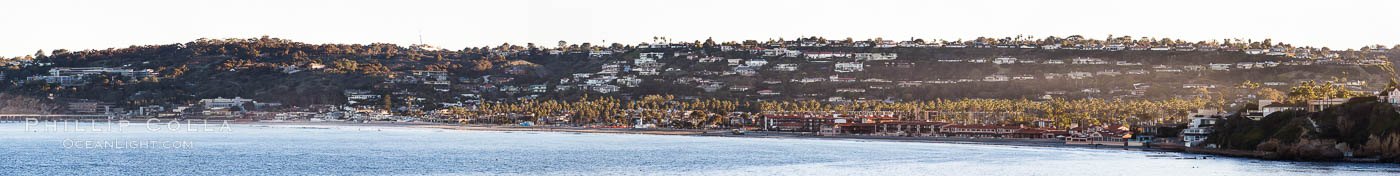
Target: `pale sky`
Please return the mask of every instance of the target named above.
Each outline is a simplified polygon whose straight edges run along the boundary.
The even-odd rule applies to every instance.
[[[716,0],[694,1],[621,0],[595,1],[553,0],[343,0],[339,1],[283,0],[151,0],[129,1],[67,0],[2,0],[0,4],[0,56],[12,57],[33,54],[36,50],[124,48],[131,45],[183,43],[200,38],[253,38],[265,35],[309,43],[393,43],[406,45],[418,43],[420,32],[424,43],[454,50],[469,46],[497,46],[503,43],[555,46],[560,40],[576,43],[590,42],[596,44],[650,42],[653,36],[664,36],[681,41],[705,40],[708,36],[720,41],[818,36],[835,39],[880,37],[902,40],[912,37],[944,40],[970,39],[980,36],[1003,37],[1021,34],[1039,37],[1079,35],[1095,38],[1124,35],[1179,38],[1190,41],[1231,38],[1262,40],[1268,38],[1297,45],[1339,48],[1357,48],[1372,44],[1396,45],[1400,40],[1400,1],[1223,1],[1219,0],[1157,1],[1001,1],[979,0],[935,1],[862,0],[848,1],[776,0]]]

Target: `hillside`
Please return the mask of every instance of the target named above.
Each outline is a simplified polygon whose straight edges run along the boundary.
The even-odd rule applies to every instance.
[[[820,100],[835,103],[866,100],[903,101],[976,98],[1019,99],[1057,98],[1061,99],[1106,98],[1157,100],[1203,97],[1218,101],[1218,105],[1241,104],[1260,98],[1256,92],[1263,88],[1285,90],[1298,81],[1332,81],[1358,91],[1378,91],[1394,74],[1389,63],[1375,64],[1366,59],[1397,58],[1397,52],[1348,51],[1334,59],[1289,57],[1284,55],[1247,54],[1238,50],[1204,50],[1206,43],[1196,44],[1203,50],[1053,49],[1036,48],[952,47],[963,43],[902,47],[850,44],[860,42],[819,40],[833,45],[805,46],[810,40],[774,44],[696,43],[592,46],[586,43],[551,48],[509,45],[448,50],[422,46],[400,46],[389,44],[310,44],[265,37],[248,39],[205,39],[184,43],[81,51],[53,50],[2,70],[9,84],[0,85],[0,90],[14,94],[97,100],[129,107],[152,105],[169,106],[193,103],[200,99],[240,97],[293,106],[326,105],[371,105],[375,103],[349,104],[346,99],[348,89],[367,90],[374,95],[390,95],[427,110],[445,107],[442,103],[468,103],[481,100],[512,101],[523,99],[577,99],[583,95],[619,97],[629,99],[656,94],[676,95],[684,99],[709,98],[746,101],[767,100]],[[56,68],[98,67],[140,70],[150,69],[155,76],[99,75],[82,77],[79,84],[24,80],[48,74]],[[889,59],[861,59],[850,54],[891,54]],[[771,55],[778,48],[807,54]],[[812,59],[819,53],[848,54],[831,58]],[[859,65],[860,70],[841,70],[842,63]],[[997,58],[1014,58],[1013,63],[994,63]],[[781,64],[793,64],[791,71],[776,68]],[[1239,88],[1245,82],[1269,84]],[[1094,59],[1101,63],[1076,63],[1081,59]],[[1319,50],[1299,47],[1298,52]],[[1223,68],[1213,68],[1211,64],[1225,64]]]

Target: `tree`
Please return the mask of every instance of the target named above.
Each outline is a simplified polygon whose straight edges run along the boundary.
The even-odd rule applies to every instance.
[[[477,60],[472,63],[473,64],[472,69],[474,71],[486,71],[491,69],[495,66],[489,61],[481,60]]]
[[[717,45],[716,44],[715,42],[712,38],[707,38],[702,45],[703,48],[712,48]]]
[[[386,94],[383,99],[384,101],[383,107],[385,111],[389,112],[393,112],[392,99],[390,94]]]
[[[340,59],[332,62],[332,66],[335,67],[335,70],[343,72],[348,73],[356,71],[358,67],[358,63],[356,61],[345,59]]]
[[[1284,101],[1286,96],[1283,92],[1270,88],[1264,88],[1260,90],[1259,90],[1257,94],[1265,99],[1271,100],[1275,102],[1282,102]]]

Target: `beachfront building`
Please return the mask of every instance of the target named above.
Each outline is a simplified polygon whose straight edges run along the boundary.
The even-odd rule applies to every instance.
[[[1198,146],[1202,142],[1205,140],[1210,133],[1214,132],[1214,127],[1219,121],[1223,120],[1223,116],[1219,111],[1202,109],[1189,114],[1190,122],[1187,129],[1183,130],[1181,135],[1185,146],[1190,147]]]
[[[873,134],[876,134],[888,136],[911,136],[915,137],[928,136],[939,136],[939,130],[950,125],[950,123],[940,122],[912,121],[891,121],[877,124],[874,124],[875,130]]]
[[[238,97],[228,99],[220,97],[219,98],[209,99],[204,99],[200,100],[200,104],[204,106],[204,108],[209,109],[221,109],[235,107],[242,107],[246,103],[255,102],[251,99],[245,99]]]
[[[820,115],[804,114],[799,115],[795,114],[791,115],[781,114],[763,114],[760,123],[763,130],[768,131],[801,132],[818,132],[822,127],[830,124],[845,123],[844,119],[838,119],[834,117],[824,116]]]
[[[1332,99],[1308,100],[1306,110],[1309,112],[1316,112],[1324,110],[1327,108],[1339,105],[1344,103],[1349,99],[1345,98],[1335,98]]]
[[[1012,126],[995,126],[973,125],[950,125],[939,129],[940,131],[946,137],[980,138],[1005,138],[1009,137],[1022,128],[1018,127]]]

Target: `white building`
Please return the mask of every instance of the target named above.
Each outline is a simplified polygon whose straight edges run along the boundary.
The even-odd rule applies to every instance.
[[[1071,72],[1065,75],[1071,79],[1083,79],[1093,77],[1093,73],[1087,72]]]
[[[1092,65],[1107,64],[1107,62],[1097,58],[1074,58],[1076,59],[1072,59],[1071,63],[1074,64],[1088,64]]]
[[[744,64],[748,66],[762,66],[767,64],[769,62],[764,59],[751,59],[744,61]]]
[[[1264,54],[1268,52],[1268,50],[1266,49],[1248,49],[1244,50],[1244,53],[1253,55]]]
[[[243,108],[243,105],[250,102],[255,102],[250,99],[244,99],[240,97],[236,97],[231,99],[227,99],[220,97],[213,99],[204,99],[200,100],[200,104],[201,104],[207,109],[224,109],[234,107],[238,107]]]
[[[1232,64],[1217,64],[1211,63],[1213,64],[1209,64],[1209,69],[1213,70],[1222,71],[1228,71]]]
[[[803,54],[802,53],[801,51],[793,50],[789,50],[785,48],[775,48],[773,49],[767,49],[763,50],[763,56],[766,57],[779,57],[777,56],[786,57],[796,57]]]
[[[645,53],[640,53],[638,59],[644,59],[659,60],[663,58],[665,54],[666,53],[660,52],[647,52]]]
[[[1008,77],[1004,75],[996,74],[997,75],[992,75],[985,77],[984,77],[983,81],[986,82],[999,82],[1008,81],[1009,79]]]
[[[1221,120],[1222,115],[1216,110],[1207,110],[1203,109],[1193,113],[1190,113],[1188,117],[1192,121],[1188,124],[1188,128],[1182,131],[1183,141],[1187,147],[1193,147],[1197,146],[1206,139],[1209,134],[1214,132],[1214,126]]]
[[[842,52],[807,52],[803,54],[808,59],[828,59],[835,58],[852,57],[852,53]]]
[[[852,56],[858,60],[870,60],[874,61],[885,60],[895,60],[897,57],[897,53],[856,53]]]
[[[835,71],[844,73],[847,72],[858,72],[863,71],[863,64],[858,62],[841,62],[835,64]]]
[[[798,64],[776,64],[773,68],[773,70],[778,71],[796,71],[798,68]]]
[[[1008,57],[1002,56],[1004,57],[998,57],[993,60],[992,63],[997,64],[1013,64],[1017,62],[1017,58],[1013,57]]]

